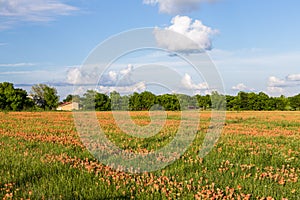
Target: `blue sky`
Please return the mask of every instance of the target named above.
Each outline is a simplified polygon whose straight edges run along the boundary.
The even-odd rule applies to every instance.
[[[245,1],[231,0],[174,0],[132,0],[128,1],[68,0],[0,0],[0,82],[8,81],[29,90],[31,86],[24,86],[37,83],[48,83],[56,86],[62,97],[72,92],[68,84],[74,83],[69,76],[78,77],[82,73],[79,68],[89,54],[97,45],[113,35],[132,29],[147,27],[157,27],[164,29],[180,31],[184,29],[183,23],[189,21],[188,29],[183,33],[205,49],[215,65],[223,79],[226,92],[233,95],[239,90],[259,92],[263,91],[273,96],[283,94],[289,96],[300,93],[300,26],[299,1],[291,0],[264,1],[258,0]],[[182,74],[182,83],[191,89],[199,89],[199,93],[206,93],[203,80],[199,79],[183,65],[179,70]],[[126,70],[131,63],[127,63],[125,58],[124,67],[119,63],[120,67],[108,72],[110,78],[114,78]],[[195,22],[201,22],[200,29],[194,29]],[[169,60],[169,58],[158,57],[160,62]],[[109,90],[111,85],[102,85]],[[144,64],[147,60],[140,61]]]

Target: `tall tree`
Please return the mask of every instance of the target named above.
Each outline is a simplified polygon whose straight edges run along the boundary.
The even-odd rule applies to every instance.
[[[10,111],[10,110],[15,111],[19,111],[27,109],[31,109],[33,106],[32,101],[28,98],[27,97],[27,93],[25,90],[19,89],[15,89],[13,84],[12,83],[4,82],[2,83],[0,83],[0,109]]]
[[[57,90],[53,87],[51,87],[45,84],[38,84],[31,87],[31,95],[36,105],[41,108],[45,110],[53,110],[57,108],[59,101],[59,97],[57,94]]]
[[[154,106],[156,103],[156,96],[152,93],[148,91],[147,91],[140,93],[141,106],[141,110],[150,110],[152,106]]]

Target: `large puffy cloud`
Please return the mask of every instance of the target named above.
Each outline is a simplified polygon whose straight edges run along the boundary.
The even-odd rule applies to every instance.
[[[63,15],[67,15],[74,11],[79,10],[76,7],[63,3],[59,0],[0,0],[0,17],[2,18],[0,21],[1,27],[2,29],[11,27],[15,23],[19,21],[27,21],[34,22],[49,21],[53,20],[56,16]]]
[[[99,74],[97,70],[97,68],[92,68],[88,71],[85,71],[80,68],[80,67],[75,66],[68,69],[67,74],[66,80],[68,84],[81,85],[96,85],[99,79]]]
[[[171,22],[171,26],[164,28],[166,29],[161,29],[157,28],[154,32],[157,43],[158,46],[162,48],[166,48],[171,51],[175,51],[188,53],[197,52],[205,50],[211,50],[212,46],[211,37],[218,32],[218,31],[206,26],[199,20],[194,20],[187,16],[180,16],[178,15],[173,18]]]
[[[69,69],[67,73],[67,83],[72,84],[79,84],[84,82],[83,76],[79,68],[74,68],[76,67]]]
[[[178,14],[187,13],[193,11],[198,10],[201,3],[206,2],[212,2],[215,0],[144,0],[143,2],[146,4],[153,5],[157,5],[157,3],[159,7],[159,11],[163,13],[174,14]]]

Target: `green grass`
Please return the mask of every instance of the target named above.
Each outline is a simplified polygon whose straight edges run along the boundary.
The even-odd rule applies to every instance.
[[[130,174],[112,170],[97,162],[87,150],[79,146],[58,144],[54,142],[48,142],[0,135],[0,198],[11,196],[15,199],[126,199],[134,198],[139,199],[191,199],[198,197],[205,199],[209,197],[204,195],[210,192],[214,194],[222,194],[215,199],[229,199],[244,195],[251,194],[250,199],[257,199],[269,197],[276,199],[286,198],[291,199],[300,199],[300,183],[297,178],[300,174],[300,149],[299,134],[287,137],[283,135],[275,136],[268,136],[237,134],[223,134],[214,148],[205,158],[199,158],[198,154],[206,132],[198,131],[196,138],[183,156],[172,164],[159,171],[140,174]],[[110,134],[118,144],[124,148],[133,149],[137,151],[141,148],[156,149],[158,144],[165,145],[173,137],[173,133],[158,135],[150,138],[133,140],[125,145],[125,141],[130,137],[114,132]],[[240,123],[246,125],[255,123],[256,117],[245,121],[239,118],[235,120],[227,120],[227,125]],[[276,127],[286,128],[289,126],[282,126],[283,122],[257,122],[263,124],[269,123]],[[299,124],[289,123],[294,127],[299,128]]]

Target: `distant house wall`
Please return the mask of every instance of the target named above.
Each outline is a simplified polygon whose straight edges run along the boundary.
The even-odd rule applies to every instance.
[[[75,102],[68,102],[63,104],[62,104],[58,106],[57,110],[64,111],[80,110],[79,109],[79,103]]]

